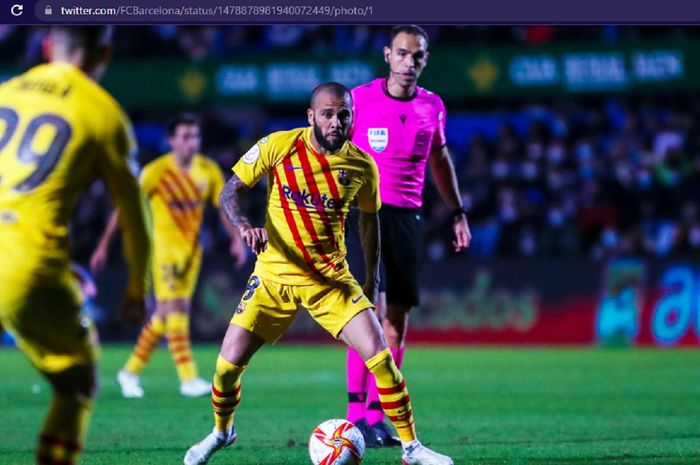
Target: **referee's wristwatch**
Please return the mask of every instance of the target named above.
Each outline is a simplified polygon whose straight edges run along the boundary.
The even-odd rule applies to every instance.
[[[468,212],[467,211],[464,207],[458,207],[451,212],[451,216],[454,221],[458,221],[461,217],[463,214],[466,218]]]

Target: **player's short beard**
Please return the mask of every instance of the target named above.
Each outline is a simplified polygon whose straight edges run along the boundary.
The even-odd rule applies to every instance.
[[[316,124],[314,119],[313,128],[314,136],[318,142],[322,147],[330,152],[334,152],[338,150],[344,144],[347,139],[343,136],[342,131],[340,131],[341,135],[337,142],[333,143],[326,139],[324,135],[320,126]]]

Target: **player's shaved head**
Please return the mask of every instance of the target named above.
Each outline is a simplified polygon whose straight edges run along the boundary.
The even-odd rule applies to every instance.
[[[349,100],[350,104],[352,101],[351,91],[345,86],[336,82],[328,82],[319,85],[315,88],[313,90],[311,94],[310,104],[310,108],[315,109],[320,95],[329,95],[340,100]]]
[[[313,143],[318,150],[330,153],[334,152],[341,148],[348,138],[349,131],[352,125],[352,96],[350,90],[343,85],[336,82],[327,82],[316,87],[311,93],[310,107],[307,111],[307,119],[312,128]]]

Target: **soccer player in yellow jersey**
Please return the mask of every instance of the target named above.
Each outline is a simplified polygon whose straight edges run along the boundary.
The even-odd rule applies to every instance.
[[[0,86],[0,322],[16,338],[17,344],[52,386],[52,402],[38,439],[36,460],[38,464],[77,464],[87,428],[95,389],[96,356],[86,323],[79,315],[81,303],[78,283],[70,268],[68,223],[80,195],[96,179],[103,180],[124,221],[126,257],[130,274],[121,316],[140,323],[144,315],[144,298],[150,247],[145,210],[131,160],[135,149],[130,124],[121,108],[95,81],[102,75],[108,57],[111,28],[93,27],[52,27],[45,41],[44,50],[50,63],[38,66]]]
[[[382,405],[400,436],[403,447],[403,463],[407,465],[453,465],[452,460],[425,447],[417,440],[411,405],[405,383],[385,342],[379,322],[373,312],[373,301],[376,297],[378,280],[379,242],[378,211],[380,207],[378,170],[372,158],[347,139],[353,121],[351,93],[339,83],[325,83],[313,90],[307,116],[310,127],[274,133],[262,139],[241,158],[233,168],[233,175],[220,194],[222,207],[245,241],[258,256],[256,266],[225,335],[217,361],[212,390],[214,425],[212,432],[188,450],[184,459],[185,465],[205,464],[216,451],[232,444],[237,439],[232,417],[241,399],[241,377],[252,356],[265,342],[274,343],[293,321],[299,306],[304,307],[323,328],[355,349],[375,376]],[[351,203],[355,198],[360,212],[360,234],[365,260],[367,279],[362,288],[350,273],[345,257],[344,222]],[[266,219],[264,227],[253,227],[242,211],[240,196],[266,175],[268,182]]]
[[[215,161],[199,153],[201,144],[200,123],[196,114],[184,113],[174,117],[167,125],[168,139],[172,151],[145,165],[140,177],[142,191],[148,198],[152,213],[154,236],[154,256],[152,272],[156,304],[155,312],[142,330],[134,350],[117,377],[123,396],[129,398],[141,398],[144,393],[138,376],[148,362],[152,352],[165,334],[177,370],[181,395],[193,397],[210,394],[211,384],[198,376],[196,364],[192,356],[189,333],[189,312],[202,258],[202,249],[198,238],[205,208],[208,203],[218,208],[218,196],[224,184],[223,174]],[[94,272],[103,267],[111,239],[116,230],[117,220],[114,214],[91,260]],[[245,246],[232,225],[222,216],[222,221],[232,238],[230,250],[238,265],[242,265],[246,256]]]

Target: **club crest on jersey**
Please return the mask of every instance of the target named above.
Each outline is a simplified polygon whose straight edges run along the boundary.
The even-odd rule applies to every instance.
[[[381,152],[387,147],[388,143],[388,128],[368,128],[368,141],[371,148],[376,152]]]
[[[340,169],[337,178],[339,184],[343,186],[349,186],[351,182],[349,174],[347,171],[348,170]]]

